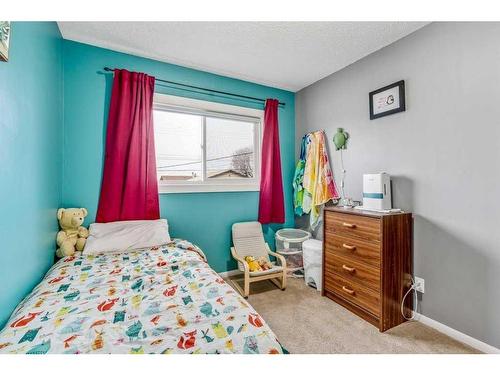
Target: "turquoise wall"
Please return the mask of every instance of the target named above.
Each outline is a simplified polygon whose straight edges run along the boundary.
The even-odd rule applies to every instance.
[[[276,98],[286,103],[286,107],[279,110],[281,150],[286,207],[286,226],[293,226],[292,193],[291,185],[294,167],[295,112],[293,93],[243,81],[112,51],[70,41],[63,41],[64,67],[64,125],[62,206],[84,206],[90,211],[86,224],[95,220],[101,180],[107,115],[112,79],[111,74],[103,74],[103,67],[107,66],[145,72],[157,77],[198,86],[263,98]],[[188,239],[202,247],[212,267],[219,272],[234,269],[235,265],[230,256],[229,251],[231,237],[230,228],[234,222],[258,219],[258,192],[228,192],[217,193],[162,194],[160,198],[161,215],[169,220],[172,236]],[[203,95],[157,86],[159,92],[262,109],[262,105],[226,98]],[[274,231],[281,226],[265,227],[266,237],[272,244]]]
[[[0,62],[0,210],[2,214],[0,218],[0,328],[4,325],[12,311],[21,300],[40,280],[53,262],[57,227],[56,212],[61,200],[62,170],[62,41],[57,25],[53,23],[27,23],[17,22],[12,24],[12,36],[9,62]]]

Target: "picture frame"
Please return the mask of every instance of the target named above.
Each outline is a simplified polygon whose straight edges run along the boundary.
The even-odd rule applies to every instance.
[[[11,36],[11,25],[10,21],[0,21],[0,61],[2,61],[7,62],[9,57],[9,48]]]
[[[370,119],[371,120],[386,116],[405,111],[406,110],[405,95],[405,83],[403,79],[399,81],[376,90],[369,93]]]

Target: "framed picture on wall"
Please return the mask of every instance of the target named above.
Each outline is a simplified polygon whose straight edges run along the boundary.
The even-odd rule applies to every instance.
[[[405,111],[405,85],[404,80],[401,80],[392,84],[371,92],[369,94],[370,116],[370,120],[400,112]]]
[[[8,57],[10,38],[11,27],[10,26],[10,21],[0,21],[0,61],[8,61]]]

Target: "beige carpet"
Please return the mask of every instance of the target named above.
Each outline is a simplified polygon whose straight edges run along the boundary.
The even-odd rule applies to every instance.
[[[376,328],[329,299],[321,296],[316,290],[305,285],[302,279],[289,278],[286,291],[281,291],[268,281],[264,281],[252,284],[252,293],[248,300],[251,304],[263,317],[277,336],[283,346],[292,353],[449,353],[477,353],[479,352],[419,322],[407,322],[383,333],[379,332]]]

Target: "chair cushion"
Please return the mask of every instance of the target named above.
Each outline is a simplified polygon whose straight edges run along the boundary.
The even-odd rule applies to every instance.
[[[272,268],[268,270],[251,272],[249,273],[250,277],[254,277],[263,275],[275,273],[279,273],[283,271],[283,267],[281,266],[273,266]]]

